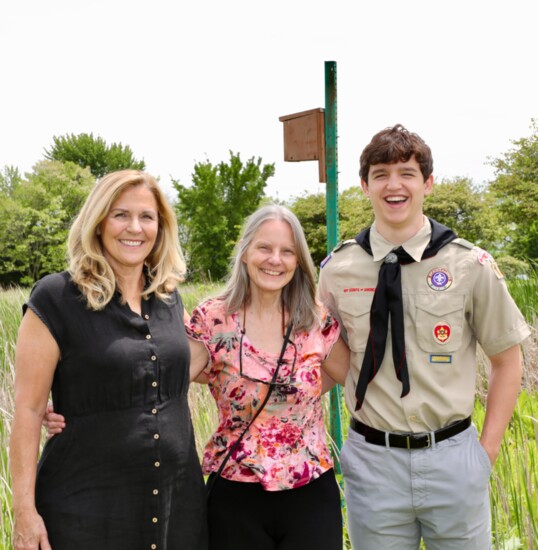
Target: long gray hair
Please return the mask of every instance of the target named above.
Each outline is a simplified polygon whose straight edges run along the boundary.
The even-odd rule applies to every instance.
[[[219,298],[226,302],[226,315],[234,313],[249,302],[251,296],[250,291],[250,280],[246,265],[242,260],[253,239],[255,234],[263,223],[270,220],[278,220],[286,222],[291,229],[295,245],[298,264],[292,279],[282,290],[282,297],[284,308],[289,314],[295,331],[310,330],[319,320],[319,314],[316,299],[316,272],[301,225],[295,214],[288,209],[279,205],[272,204],[261,207],[257,210],[247,219],[238,242],[236,246],[232,260],[231,272],[225,288]]]

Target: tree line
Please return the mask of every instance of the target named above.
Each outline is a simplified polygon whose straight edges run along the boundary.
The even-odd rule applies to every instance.
[[[120,143],[107,144],[105,140],[91,133],[53,137],[53,142],[30,172],[23,176],[16,167],[6,166],[0,171],[0,284],[29,286],[45,274],[66,269],[66,240],[70,225],[96,180],[108,172],[124,168],[145,169],[145,161],[136,159],[131,148]],[[538,121],[532,119],[531,136],[512,141],[512,147],[498,158],[490,160],[494,170],[494,180],[481,188],[467,178],[456,177],[437,182],[425,203],[425,214],[452,228],[462,237],[491,252],[508,276],[525,276],[538,264]],[[244,219],[262,203],[273,201],[265,193],[268,179],[276,174],[274,164],[264,164],[261,158],[241,159],[240,154],[230,151],[228,160],[214,164],[207,160],[195,164],[189,186],[173,180],[176,197],[172,198],[177,212],[180,238],[187,259],[190,280],[221,280],[227,273],[230,256]],[[304,193],[287,204],[296,214],[303,225],[314,261],[318,266],[326,254],[325,195]],[[373,213],[369,202],[357,185],[339,194],[339,231],[342,239],[351,238],[373,221]]]

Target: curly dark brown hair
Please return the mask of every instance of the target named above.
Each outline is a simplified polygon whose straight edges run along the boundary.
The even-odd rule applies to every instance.
[[[414,133],[410,132],[400,123],[392,127],[389,127],[377,133],[363,151],[360,158],[360,169],[359,174],[362,180],[368,183],[368,175],[370,166],[380,164],[392,164],[398,162],[406,162],[413,156],[420,166],[421,172],[425,180],[430,177],[433,171],[433,160],[430,148],[421,137]]]

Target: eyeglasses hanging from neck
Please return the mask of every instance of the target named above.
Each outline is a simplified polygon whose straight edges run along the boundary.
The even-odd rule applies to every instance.
[[[278,387],[291,387],[295,385],[295,372],[297,357],[297,347],[290,337],[292,329],[292,325],[291,320],[284,334],[285,322],[285,314],[284,307],[282,307],[282,320],[283,342],[281,350],[274,371],[270,374],[271,378],[268,380],[263,380],[257,377],[250,375],[243,370],[243,341],[246,330],[246,309],[245,307],[243,318],[243,324],[239,344],[239,369],[241,377],[257,383]],[[288,374],[283,378],[279,378],[280,370],[283,365],[287,365],[290,363],[284,357],[288,344],[293,345],[294,354],[290,369]]]

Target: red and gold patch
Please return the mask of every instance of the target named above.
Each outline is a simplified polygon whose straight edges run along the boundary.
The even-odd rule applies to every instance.
[[[489,265],[495,274],[498,279],[502,279],[504,276],[500,270],[494,258],[487,252],[479,248],[477,252],[477,256],[478,262],[482,265]]]
[[[449,323],[439,323],[434,326],[433,331],[433,335],[436,341],[440,344],[446,344],[450,338],[451,334],[451,329]]]

